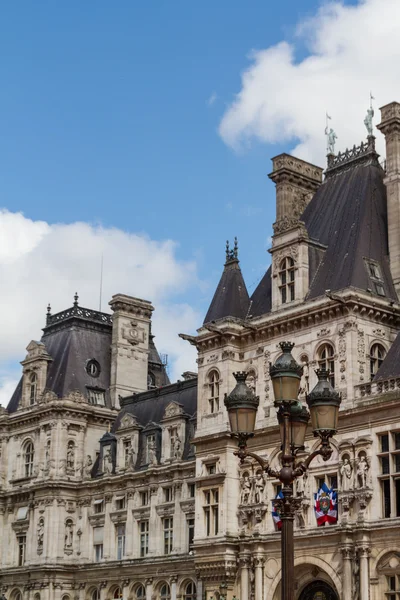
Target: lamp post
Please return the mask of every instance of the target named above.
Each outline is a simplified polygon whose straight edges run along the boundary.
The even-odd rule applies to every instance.
[[[283,341],[280,345],[282,353],[274,365],[270,365],[270,374],[272,381],[281,439],[281,468],[277,470],[271,468],[267,460],[248,450],[247,445],[248,439],[254,436],[255,423],[259,399],[246,384],[247,372],[234,373],[237,384],[230,394],[225,396],[225,405],[228,412],[232,436],[238,439],[239,450],[235,452],[242,464],[246,458],[251,457],[259,463],[267,475],[277,478],[281,481],[283,498],[275,502],[281,513],[281,530],[282,600],[294,600],[294,542],[293,527],[295,511],[298,505],[298,499],[293,496],[293,483],[295,479],[304,475],[313,459],[320,454],[325,462],[332,454],[330,439],[337,430],[338,414],[341,399],[339,394],[332,387],[329,381],[329,372],[323,369],[317,370],[318,382],[306,399],[311,415],[311,420],[314,436],[320,438],[320,446],[303,461],[296,461],[297,453],[304,448],[305,436],[310,414],[298,399],[302,367],[296,362],[291,353],[294,344]]]

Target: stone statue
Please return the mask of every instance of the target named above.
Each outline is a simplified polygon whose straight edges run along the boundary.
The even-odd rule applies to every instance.
[[[113,464],[111,452],[111,448],[109,447],[106,452],[103,458],[103,472],[108,475],[113,473],[112,472],[113,468]]]
[[[44,523],[43,519],[40,519],[38,523],[37,534],[37,546],[38,550],[42,550],[43,548],[44,528]]]
[[[258,471],[256,475],[255,484],[254,482],[255,494],[255,502],[256,504],[260,503],[264,501],[264,496],[265,482],[263,474],[261,471]]]
[[[359,562],[357,557],[355,557],[353,561],[353,593],[352,600],[359,600],[360,594],[359,566]]]
[[[307,475],[306,472],[303,476],[297,477],[295,481],[296,489],[296,495],[300,497],[305,495],[305,491],[307,480]]]
[[[341,491],[347,491],[351,488],[351,484],[352,472],[353,470],[349,460],[350,459],[346,457],[343,459],[343,463],[340,469]]]
[[[181,445],[182,447],[181,441],[178,434],[177,433],[173,443],[173,455],[174,459],[180,459],[181,457]]]
[[[303,368],[303,371],[300,382],[299,395],[304,396],[309,393],[309,370],[308,363],[303,360],[301,364],[302,364]]]
[[[248,504],[250,503],[251,491],[252,485],[249,477],[247,473],[242,477],[241,486],[241,501],[240,499],[241,504]]]
[[[133,447],[131,445],[128,450],[127,466],[126,464],[126,466],[128,471],[133,471],[135,466],[135,459],[136,453]]]
[[[68,520],[66,523],[65,530],[65,547],[67,548],[71,548],[73,544],[73,525],[72,521]]]
[[[336,134],[332,128],[329,129],[328,126],[325,129],[325,134],[327,138],[327,153],[330,154],[334,154],[335,147],[335,143],[337,138]]]
[[[73,442],[72,444],[68,444],[67,455],[67,468],[70,469],[74,469],[75,461],[75,450]]]
[[[83,476],[85,479],[89,479],[91,476],[91,472],[93,467],[93,463],[92,459],[90,455],[87,455],[86,461],[83,467]]]
[[[369,467],[368,463],[366,459],[366,456],[362,455],[361,455],[359,459],[359,461],[357,465],[357,476],[358,486],[359,488],[363,488],[367,487],[367,478]]]
[[[148,457],[149,465],[153,466],[158,465],[158,463],[156,453],[156,447],[155,442],[151,442],[149,446],[148,455]]]
[[[368,137],[373,135],[373,125],[372,120],[374,116],[374,111],[372,106],[372,104],[368,110],[367,109],[367,114],[364,120],[364,124],[366,127],[368,133]]]

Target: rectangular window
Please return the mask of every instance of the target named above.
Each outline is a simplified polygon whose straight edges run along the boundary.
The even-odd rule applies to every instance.
[[[18,545],[18,566],[23,566],[25,562],[26,552],[26,535],[21,535],[17,537]]]
[[[195,523],[194,519],[188,519],[187,523],[188,529],[188,549],[190,552],[193,548],[193,546],[195,527]]]
[[[400,450],[400,432],[396,432],[392,435],[394,435],[394,444],[395,450]]]
[[[194,483],[192,483],[188,485],[189,497],[191,498],[195,498],[195,492],[196,488]]]
[[[395,479],[395,483],[396,503],[396,516],[399,517],[400,515],[400,479]]]
[[[211,464],[207,465],[207,474],[210,475],[216,474],[216,463]]]
[[[147,506],[149,502],[149,492],[147,491],[144,491],[140,492],[140,502],[141,506]]]
[[[164,554],[169,554],[172,552],[173,546],[173,518],[171,517],[167,517],[169,518],[164,518],[163,522],[164,536]]]
[[[94,501],[94,513],[96,514],[100,514],[104,512],[104,501],[101,499],[99,499]]]
[[[383,512],[384,518],[390,518],[391,505],[390,484],[390,479],[386,479],[381,482],[383,495]]]
[[[387,434],[385,434],[380,436],[380,449],[381,453],[389,452],[389,435]]]
[[[125,524],[122,524],[117,526],[117,560],[122,560],[125,554],[125,534],[126,528]]]
[[[334,490],[337,490],[338,484],[337,475],[329,475],[328,477],[329,487]]]
[[[147,555],[149,550],[149,521],[141,521],[139,525],[140,533],[140,556],[143,557]]]
[[[155,451],[156,443],[156,439],[154,434],[150,435],[148,435],[146,439],[146,463],[150,463],[153,455]]]
[[[385,457],[380,457],[381,467],[381,474],[385,475],[390,473],[390,469],[389,456],[383,456]]]
[[[94,405],[105,406],[105,390],[94,388],[87,388],[87,393],[88,401],[89,403]]]
[[[166,487],[163,489],[164,501],[165,502],[172,502],[173,500],[173,492],[172,487]]]
[[[96,544],[94,545],[95,555],[95,562],[100,562],[103,558],[103,544]]]
[[[394,455],[394,468],[396,473],[399,473],[400,471],[400,453]]]
[[[126,505],[126,501],[125,496],[120,496],[122,497],[116,497],[116,510],[121,510],[125,509]]]
[[[219,489],[212,489],[204,492],[204,510],[205,524],[206,536],[210,536],[217,535],[219,531]]]
[[[126,469],[129,465],[131,452],[131,442],[130,440],[126,440],[123,442],[124,462],[125,467]]]

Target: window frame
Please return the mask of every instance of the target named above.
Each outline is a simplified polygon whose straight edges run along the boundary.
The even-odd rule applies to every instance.
[[[210,488],[203,491],[204,495],[203,512],[204,510],[205,537],[211,537],[215,536],[219,534],[219,496],[220,492],[219,488]]]
[[[24,445],[24,471],[25,477],[33,477],[34,473],[34,462],[35,452],[34,443],[29,439]]]
[[[26,559],[26,545],[27,537],[26,533],[21,534],[17,535],[18,553],[18,566],[20,567],[25,565]]]
[[[379,342],[375,342],[371,345],[369,354],[370,364],[370,377],[372,381],[384,360],[387,354],[387,350],[383,344]],[[382,352],[382,356],[377,355],[380,349]]]
[[[281,305],[290,303],[295,300],[295,270],[296,268],[294,259],[289,256],[285,256],[281,261],[279,265],[279,269],[278,273],[279,283],[278,285],[280,294],[280,301]]]
[[[173,522],[174,520],[172,516],[168,516],[163,518],[163,555],[170,555],[173,551]]]
[[[116,539],[117,555],[117,560],[121,560],[125,557],[126,547],[126,523],[120,523],[116,525],[116,533],[117,541]]]
[[[141,558],[145,557],[149,552],[149,520],[142,520],[138,522],[139,530],[139,554]]]
[[[336,355],[334,345],[330,342],[326,341],[319,346],[317,350],[317,360],[319,369],[324,369],[329,371],[329,380],[333,388],[335,388],[335,359]],[[328,354],[327,352],[328,348],[333,354]],[[324,352],[327,356],[322,356]]]
[[[213,369],[207,374],[208,394],[208,410],[209,414],[215,414],[219,412],[220,408],[220,375],[219,370]]]

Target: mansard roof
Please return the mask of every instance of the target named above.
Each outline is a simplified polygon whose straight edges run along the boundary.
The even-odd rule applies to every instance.
[[[383,181],[385,173],[378,161],[378,155],[375,151],[374,138],[370,137],[368,142],[336,156],[330,156],[324,180],[299,219],[305,226],[310,239],[309,252],[309,290],[306,300],[323,296],[327,291],[334,292],[350,287],[364,291],[376,296],[383,296],[391,300],[397,300],[388,260],[388,241],[386,188]],[[249,313],[254,317],[269,313],[271,309],[271,269],[270,267],[251,296],[251,305]],[[378,294],[377,279],[372,277],[369,264],[377,264],[383,290]]]
[[[226,254],[226,260],[223,272],[211,303],[204,320],[204,324],[226,317],[230,317],[245,318],[249,308],[249,296],[247,290],[239,264],[238,255],[237,240],[235,237],[235,245],[233,250],[229,250],[229,244],[227,241]]]
[[[314,298],[325,294],[326,290],[335,291],[350,287],[366,291],[374,295],[379,295],[369,270],[368,260],[378,263],[384,289],[384,296],[393,300],[397,299],[388,262],[388,248],[386,188],[383,182],[384,172],[379,163],[373,144],[370,140],[368,146],[354,149],[346,155],[338,155],[336,162],[327,169],[326,178],[306,208],[300,220],[305,223],[309,238],[326,247],[325,253],[320,248],[316,250],[322,257],[319,261],[317,256],[310,272],[310,286],[308,298]]]
[[[399,333],[390,348],[386,356],[374,377],[374,381],[392,378],[396,378],[400,377],[400,333]]]

